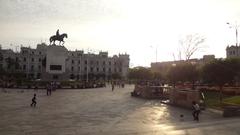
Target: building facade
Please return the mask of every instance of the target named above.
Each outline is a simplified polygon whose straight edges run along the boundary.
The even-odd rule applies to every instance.
[[[44,43],[37,45],[36,50],[29,47],[21,47],[20,52],[14,52],[10,49],[0,50],[0,54],[2,58],[0,61],[0,67],[6,71],[10,73],[10,64],[9,59],[14,62],[19,64],[19,66],[14,68],[14,72],[20,72],[24,73],[25,77],[33,79],[38,79],[50,81],[54,80],[59,81],[63,81],[71,79],[72,80],[94,80],[103,79],[105,80],[112,79],[113,76],[118,76],[124,78],[126,78],[128,72],[129,64],[129,54],[124,54],[114,55],[113,57],[109,57],[107,52],[99,52],[99,54],[87,53],[83,53],[85,52],[81,50],[71,51],[67,50],[64,46],[47,45]]]
[[[240,57],[240,46],[233,45],[231,46],[227,46],[226,51],[226,57],[229,58],[233,58]]]

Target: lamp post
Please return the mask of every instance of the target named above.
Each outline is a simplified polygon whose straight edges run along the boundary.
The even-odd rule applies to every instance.
[[[87,77],[86,75],[87,79],[86,77],[86,82],[88,82],[88,70],[89,66],[88,68],[89,63],[88,58],[89,60],[88,56],[89,58],[89,53],[88,51],[87,60]]]
[[[155,48],[155,52],[156,62],[157,64],[157,46],[153,47],[155,46],[150,46],[151,48]]]
[[[229,28],[234,28],[235,29],[236,39],[236,46],[238,46],[238,29],[239,25],[237,23],[234,25],[228,22],[227,21],[227,25],[229,25]]]
[[[238,28],[239,26],[236,22],[235,25],[231,24],[228,22],[227,21],[227,25],[229,25],[229,28],[234,28],[235,29],[236,39],[236,53],[237,57],[239,53],[238,50],[239,50],[238,47]]]
[[[87,52],[87,59],[86,57],[87,61],[87,75],[86,78],[87,76],[86,81],[87,83],[89,80],[89,74],[88,76],[89,68],[89,57],[91,56],[91,52],[93,52],[94,54],[95,51],[91,49],[88,48],[87,50],[88,54]]]

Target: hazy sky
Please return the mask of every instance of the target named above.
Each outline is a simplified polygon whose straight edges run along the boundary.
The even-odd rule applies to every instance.
[[[179,40],[186,35],[196,33],[203,35],[206,39],[205,45],[208,46],[205,50],[197,53],[192,57],[196,58],[200,58],[205,54],[213,54],[217,57],[226,57],[225,51],[227,44],[235,44],[235,31],[227,26],[226,21],[235,24],[240,24],[240,0],[0,0],[0,42],[3,48],[11,48],[15,50],[15,46],[19,45],[28,46],[35,48],[37,43],[44,42],[49,43],[49,37],[56,33],[57,28],[62,33],[68,33],[65,45],[69,50],[83,50],[91,49],[97,52],[101,50],[108,51],[110,55],[121,53],[126,53],[130,54],[130,66],[150,66],[150,61],[156,61],[155,54],[156,46],[158,51],[158,61],[164,61],[173,60],[173,53],[177,53],[179,46]]]

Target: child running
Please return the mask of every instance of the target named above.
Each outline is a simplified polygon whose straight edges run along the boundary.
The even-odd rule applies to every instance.
[[[36,101],[36,94],[34,94],[34,97],[32,99],[31,107],[36,107],[37,102]]]

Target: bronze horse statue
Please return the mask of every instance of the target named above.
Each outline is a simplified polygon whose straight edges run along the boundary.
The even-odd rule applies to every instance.
[[[59,41],[59,45],[62,43],[60,42],[64,42],[62,44],[62,46],[65,42],[63,39],[68,37],[66,33],[64,33],[62,34],[58,36],[59,35],[54,35],[50,37],[49,42],[50,40],[50,46],[53,41],[53,44],[55,44],[55,41],[58,40]]]

